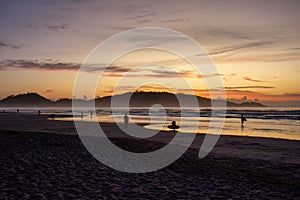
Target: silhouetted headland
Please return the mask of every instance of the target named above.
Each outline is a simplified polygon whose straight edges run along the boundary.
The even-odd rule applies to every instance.
[[[149,107],[155,104],[160,104],[166,107],[180,107],[179,103],[176,96],[180,96],[180,98],[186,100],[186,102],[190,101],[194,96],[186,94],[176,94],[165,92],[145,92],[130,92],[118,95],[101,97],[92,100],[76,99],[62,98],[55,101],[52,101],[42,96],[37,93],[28,93],[8,96],[0,101],[0,107],[72,107],[72,100],[77,102],[80,106],[85,107],[93,107],[93,100],[95,100],[95,107],[111,107],[111,101],[113,97],[114,99],[120,107],[127,106],[124,102],[130,95],[130,107]],[[264,107],[264,105],[259,103],[254,102],[236,103],[226,101],[227,107]],[[221,105],[224,100],[213,100],[204,97],[196,96],[199,106],[200,107],[211,107],[211,101],[214,101],[217,105],[219,101]]]

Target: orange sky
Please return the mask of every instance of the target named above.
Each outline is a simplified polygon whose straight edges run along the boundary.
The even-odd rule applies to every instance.
[[[201,96],[209,96],[208,89],[219,90],[225,90],[228,98],[236,101],[243,100],[245,95],[248,99],[265,102],[280,101],[285,106],[287,101],[300,102],[300,46],[299,1],[288,0],[284,1],[238,1],[234,0],[222,1],[172,1],[156,2],[143,0],[139,1],[71,1],[64,2],[48,0],[40,2],[30,1],[16,3],[9,1],[3,2],[0,11],[1,15],[0,22],[1,28],[0,33],[0,99],[9,95],[33,91],[52,99],[63,97],[72,97],[74,83],[78,69],[91,50],[101,42],[113,35],[132,28],[149,27],[160,27],[167,28],[182,32],[197,41],[210,55],[217,68],[218,73],[202,76],[181,59],[161,51],[137,51],[126,54],[114,61],[106,71],[105,76],[98,86],[96,96],[102,96],[109,95],[120,78],[124,76],[127,71],[142,64],[151,64],[132,72],[127,82],[116,92],[120,93],[135,90],[142,81],[146,80],[150,83],[143,86],[144,90],[161,90],[165,88],[155,84],[159,80],[171,91],[176,92],[191,93],[191,88],[183,88],[179,80],[183,77],[188,80],[195,92]],[[217,76],[223,80],[224,88],[207,88],[204,81]],[[162,42],[168,42],[174,44],[180,42],[175,38],[162,36]],[[142,36],[136,35],[136,42],[145,41]],[[99,73],[99,70],[83,72],[92,74]],[[118,45],[133,45],[126,41]]]

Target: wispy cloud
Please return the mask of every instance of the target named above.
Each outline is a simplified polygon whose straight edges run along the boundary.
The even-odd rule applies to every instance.
[[[27,69],[46,70],[54,71],[57,70],[68,70],[72,71],[77,70],[79,69],[80,65],[72,63],[52,62],[40,62],[36,60],[25,60],[21,59],[19,60],[4,60],[0,62],[0,69],[2,70],[15,68],[18,69]]]
[[[121,68],[117,70],[113,70],[109,68],[105,71],[104,76],[111,77],[119,77],[136,78],[166,78],[170,79],[175,78],[183,78],[198,79],[215,77],[219,76],[221,77],[227,75],[217,73],[204,75],[200,75],[200,74],[192,70],[182,70],[177,72],[168,70],[159,69],[151,68],[143,69],[138,69],[130,70],[132,72],[125,74],[128,70],[129,72],[129,68]]]
[[[255,62],[282,62],[287,61],[300,60],[300,52],[292,52],[272,53],[263,53],[255,52],[257,53],[253,53],[246,56],[242,55],[237,55],[239,54],[227,56],[216,57],[215,60],[225,62],[232,63],[236,63]]]
[[[67,29],[69,26],[70,25],[65,23],[63,24],[49,24],[39,25],[35,25],[31,24],[27,26],[29,29],[36,30],[40,30],[42,29],[50,31],[58,31]]]
[[[217,27],[206,26],[198,28],[200,31],[195,34],[199,41],[203,41],[209,54],[213,56],[215,60],[222,62],[280,62],[300,59],[298,36],[293,31],[287,32],[287,30],[292,27],[286,26],[286,28],[276,26],[269,26],[259,29],[260,28],[238,26],[222,27]]]
[[[238,97],[246,96],[253,99],[265,99],[280,100],[284,100],[288,99],[293,100],[300,100],[300,94],[298,93],[289,93],[279,94],[273,95],[275,94],[269,94],[258,92],[246,90],[247,91],[239,90],[226,90],[226,94],[229,96],[240,96]]]
[[[151,67],[133,68],[121,66],[106,66],[102,64],[92,64],[90,65],[86,65],[81,68],[82,71],[91,73],[96,72],[104,72],[103,76],[108,77],[117,77],[138,78],[183,78],[198,79],[216,77],[228,77],[236,75],[234,74],[225,74],[217,73],[202,75],[198,73],[193,70],[186,70],[174,71],[170,70]],[[4,60],[0,62],[0,70],[19,69],[45,70],[52,71],[59,71],[63,70],[72,71],[77,71],[80,69],[81,65],[77,63],[68,63],[60,62],[57,60],[48,59],[44,61],[32,60],[18,59],[20,60]]]
[[[249,100],[250,99],[263,99],[268,100],[266,99],[273,100],[288,100],[286,99],[293,100],[300,100],[300,93],[288,93],[273,95],[275,94],[270,94],[259,92],[249,90],[229,89],[221,90],[223,89],[182,89],[176,91],[184,93],[196,92],[195,93],[200,96],[209,97],[211,93],[212,94],[216,97],[219,93],[221,95],[225,92],[227,96],[232,98],[233,97],[239,98],[247,96]]]
[[[162,23],[178,23],[189,22],[189,18],[175,18],[177,19],[173,19],[163,20]]]
[[[224,89],[272,89],[276,87],[271,86],[227,86],[229,87],[224,87]]]
[[[262,31],[257,29],[254,30],[250,28],[242,27],[233,27],[233,26],[226,28],[228,27],[221,27],[207,26],[205,27],[204,28],[204,34],[209,36],[215,39],[221,40],[226,39],[233,40],[248,41],[252,41],[258,39],[258,38],[266,40],[266,39],[270,39],[274,40],[274,34],[270,35],[264,35]]]
[[[293,47],[295,48],[290,48],[286,50],[296,51],[300,50],[300,47]]]
[[[241,44],[233,45],[224,47],[214,50],[208,52],[210,56],[211,55],[217,55],[226,53],[238,50],[252,48],[256,47],[254,48],[265,46],[275,45],[273,44],[278,43],[275,41],[255,41],[257,42],[252,42]]]
[[[286,93],[283,95],[289,96],[300,97],[300,93]]]
[[[153,16],[154,16],[154,13],[147,13],[145,14],[137,15],[124,18],[127,20],[134,20],[148,17]]]
[[[140,4],[133,4],[129,3],[131,4],[127,4],[121,7],[121,10],[126,14],[139,13],[144,14],[149,13],[153,13],[151,12],[153,11],[149,10],[149,6]]]
[[[15,49],[19,49],[22,47],[20,46],[9,44],[0,40],[0,49],[2,47],[7,48],[5,47]]]
[[[195,9],[199,6],[193,6],[195,7],[191,7],[179,9],[169,12],[171,13],[179,13],[184,12]]]
[[[248,81],[255,82],[265,82],[265,81],[251,78],[247,77],[243,77],[243,79]]]
[[[30,60],[21,59],[17,60],[4,60],[0,62],[0,70],[19,69],[28,69],[39,70],[58,71],[63,70],[72,71],[76,71],[80,69],[81,65],[82,64],[74,63],[60,62],[56,60],[48,59],[46,61]],[[107,67],[101,64],[96,64],[98,65],[85,65],[82,69],[82,71],[89,72],[105,71],[105,72],[109,73],[113,73],[117,74],[122,73],[129,71],[129,68],[115,66],[111,66]]]
[[[63,24],[59,25],[45,25],[46,28],[54,31],[63,30],[67,28],[68,26],[68,24]]]
[[[151,22],[151,20],[147,19],[141,19],[143,20],[139,20],[138,23],[141,24],[145,24]]]
[[[46,92],[44,93],[53,93],[57,91],[52,89],[48,89],[44,91]]]

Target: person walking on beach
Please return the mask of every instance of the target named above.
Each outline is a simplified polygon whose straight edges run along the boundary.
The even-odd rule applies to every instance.
[[[126,129],[128,126],[129,118],[127,114],[127,112],[124,116],[124,122]]]
[[[241,127],[244,127],[244,122],[248,120],[243,116],[245,115],[241,114]]]

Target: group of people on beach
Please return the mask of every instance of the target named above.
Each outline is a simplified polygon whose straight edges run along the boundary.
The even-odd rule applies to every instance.
[[[41,115],[41,111],[39,110],[37,111],[38,115]],[[21,111],[18,109],[16,109],[16,112],[19,113]],[[3,108],[2,112],[5,113],[6,112]]]
[[[175,132],[175,130],[180,128],[181,127],[177,125],[176,122],[177,121],[172,121],[171,125],[168,125],[168,128],[174,130]],[[127,113],[125,113],[123,120],[124,118],[124,124],[127,129],[129,122],[129,118]],[[241,127],[244,127],[244,122],[247,121],[246,117],[244,117],[244,114],[241,114],[240,121],[241,119]],[[39,109],[38,111],[38,115],[41,115],[41,111]],[[83,112],[81,112],[81,119],[83,119]],[[93,113],[92,111],[90,114],[92,119]],[[19,112],[19,109],[17,109],[17,112]],[[2,111],[5,112],[5,110]]]

